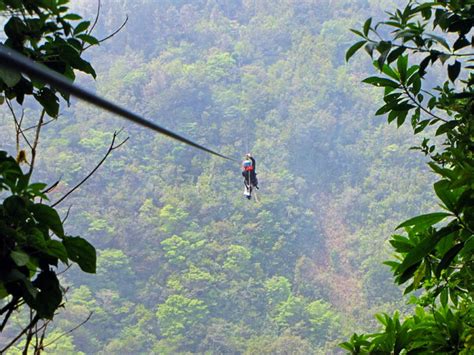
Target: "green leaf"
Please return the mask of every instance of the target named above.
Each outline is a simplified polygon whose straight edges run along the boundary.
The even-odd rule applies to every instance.
[[[365,22],[363,26],[363,32],[365,36],[367,36],[369,32],[372,20],[372,18],[368,18]]]
[[[449,289],[445,288],[441,291],[440,296],[440,301],[442,306],[446,307],[446,306],[448,302],[448,290]]]
[[[458,121],[454,120],[453,120],[440,125],[436,131],[435,135],[438,136],[442,134],[444,134],[451,131],[456,127],[459,125]]]
[[[53,319],[55,312],[61,303],[62,299],[62,294],[59,282],[55,273],[51,271],[42,271],[38,276],[32,284],[41,291],[37,294],[34,304],[34,308],[37,310],[39,318]]]
[[[87,43],[93,45],[97,45],[99,44],[99,40],[93,36],[86,34],[79,34],[81,35],[77,35],[77,39],[78,38]]]
[[[438,277],[440,277],[441,271],[447,268],[451,263],[464,246],[464,242],[460,242],[462,243],[457,244],[450,249],[443,257],[436,269],[435,274]]]
[[[40,224],[44,224],[58,236],[58,237],[63,238],[64,236],[63,224],[56,210],[49,206],[42,204],[38,203],[30,206],[30,210],[34,217]]]
[[[390,54],[388,55],[387,59],[387,63],[391,63],[395,60],[397,59],[405,52],[406,48],[407,47],[401,46],[392,50]]]
[[[46,243],[46,253],[51,256],[55,257],[59,259],[64,263],[67,264],[68,262],[68,254],[64,244],[59,241],[55,240],[48,240]]]
[[[69,259],[77,263],[81,269],[85,272],[92,273],[96,273],[96,251],[94,247],[88,242],[84,239],[80,237],[66,237],[63,239],[63,243],[67,251]]]
[[[356,43],[349,48],[346,53],[346,58],[345,56],[346,62],[347,62],[366,42],[365,39],[364,41],[360,41]]]
[[[14,70],[0,66],[0,78],[9,88],[13,87],[20,82],[21,78],[21,74],[18,72]]]
[[[402,274],[414,265],[418,263],[434,249],[436,245],[442,238],[447,236],[459,230],[460,228],[459,226],[454,224],[443,228],[429,236],[426,237],[411,250],[405,257],[403,261],[396,271],[397,274]],[[416,269],[412,271],[414,273]]]
[[[449,51],[451,50],[449,45],[445,39],[439,36],[432,34],[426,34],[427,37],[429,37],[437,42],[447,49]]]
[[[343,349],[347,350],[351,353],[354,353],[354,347],[351,343],[347,342],[342,342],[344,343],[339,343],[338,346]]]
[[[58,116],[59,110],[59,101],[55,94],[54,95],[53,91],[48,88],[43,88],[36,94],[34,94],[35,99],[42,105],[46,112],[49,116],[54,118]]]
[[[68,20],[80,20],[83,18],[77,14],[70,13],[72,14],[68,14],[64,16],[63,15],[63,19]]]
[[[461,68],[461,64],[460,62],[456,60],[454,64],[450,65],[448,65],[448,74],[449,78],[453,83],[459,75]]]
[[[408,56],[403,56],[403,55],[399,57],[397,61],[397,68],[400,76],[400,80],[403,84],[407,79],[407,74],[408,60]]]
[[[436,194],[450,211],[455,211],[457,201],[460,194],[460,190],[451,190],[451,183],[447,180],[440,180],[434,184],[434,189]]]
[[[83,32],[87,30],[90,25],[90,21],[83,21],[76,26],[74,30],[74,34],[76,35]]]
[[[409,240],[409,239],[402,236],[397,235],[393,235],[391,240],[389,241],[390,243],[395,249],[398,253],[405,253],[410,251],[414,246],[413,242]]]
[[[21,251],[12,251],[10,254],[11,257],[17,266],[25,266],[29,261],[29,257],[25,252]]]
[[[365,79],[362,82],[370,84],[375,86],[379,86],[388,87],[397,88],[400,86],[399,83],[396,82],[386,78],[378,77],[369,77]]]
[[[405,227],[415,227],[415,231],[420,231],[439,222],[447,217],[452,215],[449,213],[441,212],[432,213],[418,216],[405,221],[395,228],[398,229]]]

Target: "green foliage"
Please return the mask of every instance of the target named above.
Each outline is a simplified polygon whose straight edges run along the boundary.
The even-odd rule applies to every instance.
[[[398,313],[392,318],[386,315],[377,316],[385,328],[383,333],[361,337],[355,336],[341,346],[354,353],[377,352],[421,351],[455,353],[470,353],[473,328],[469,319],[472,314],[474,275],[472,247],[474,232],[472,225],[474,205],[474,186],[472,182],[474,163],[472,133],[474,129],[473,111],[474,99],[474,75],[465,69],[471,69],[469,62],[473,60],[473,54],[464,50],[472,44],[465,36],[474,27],[473,4],[459,1],[421,3],[409,1],[405,8],[389,14],[389,19],[372,27],[372,19],[367,19],[361,31],[351,30],[364,40],[353,45],[347,52],[347,61],[362,45],[372,57],[378,51],[378,57],[374,64],[382,73],[383,77],[369,77],[363,82],[384,88],[384,104],[375,114],[380,115],[387,114],[389,123],[396,120],[398,127],[402,126],[409,116],[414,134],[424,133],[433,137],[423,139],[420,145],[412,148],[422,151],[430,158],[430,168],[442,178],[433,185],[440,205],[447,212],[435,212],[414,217],[400,224],[397,229],[404,228],[406,235],[394,235],[390,241],[395,250],[398,261],[385,262],[392,268],[397,284],[410,283],[404,293],[423,288],[425,292],[417,303],[433,308],[432,320],[420,307],[415,316],[400,323]],[[423,86],[428,67],[433,65],[438,59],[443,64],[451,62],[447,68],[448,80],[432,89]],[[392,29],[390,40],[382,39],[383,27]],[[412,56],[412,52],[421,52],[424,57],[420,58]],[[409,65],[412,58],[419,60],[419,64]],[[428,28],[438,31],[440,35],[428,32]]]
[[[164,303],[159,305],[156,314],[162,334],[167,337],[173,337],[181,335],[185,337],[186,333],[209,313],[208,308],[204,302],[198,299],[192,299],[179,295],[171,295]]]
[[[75,77],[74,71],[78,70],[91,75],[95,78],[96,74],[90,63],[83,59],[82,54],[89,46],[99,44],[98,40],[88,32],[90,21],[75,22],[82,19],[79,15],[69,12],[67,5],[68,1],[60,0],[50,1],[0,1],[0,12],[5,12],[8,17],[4,27],[6,38],[2,44],[36,61],[74,81]],[[69,95],[58,91],[41,83],[9,69],[1,68],[0,73],[0,93],[10,100],[16,99],[19,104],[23,104],[25,96],[32,95],[40,104],[49,116],[56,117],[59,112],[59,94],[67,101],[69,101]]]
[[[31,309],[36,310],[38,319],[52,319],[62,302],[63,290],[56,275],[52,268],[57,268],[59,260],[67,266],[71,262],[76,262],[84,272],[95,273],[96,259],[95,249],[84,239],[65,235],[62,222],[56,210],[48,205],[34,202],[38,198],[47,199],[44,192],[45,184],[29,184],[29,175],[23,173],[17,162],[5,152],[0,151],[0,190],[3,194],[2,204],[0,208],[0,228],[2,239],[0,247],[0,281],[1,299],[10,296],[7,307],[3,309],[3,313],[16,307],[24,301]]]

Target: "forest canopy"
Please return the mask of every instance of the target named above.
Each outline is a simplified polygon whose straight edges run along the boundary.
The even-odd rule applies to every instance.
[[[398,48],[372,36],[376,22],[384,19],[388,7],[405,27],[412,20],[391,1],[191,1],[101,1],[99,21],[94,22],[98,2],[86,0],[71,3],[71,13],[81,14],[64,19],[73,27],[46,28],[54,38],[92,36],[87,29],[94,26],[94,38],[78,38],[87,47],[117,30],[128,14],[128,23],[115,37],[82,53],[80,48],[59,67],[82,85],[205,146],[216,147],[226,155],[239,157],[250,151],[258,159],[259,202],[245,200],[239,165],[198,152],[117,120],[109,114],[54,92],[42,94],[43,87],[33,82],[20,108],[14,80],[3,87],[15,113],[24,118],[23,127],[35,126],[43,111],[56,119],[42,127],[30,181],[45,181],[26,197],[39,200],[46,186],[56,186],[46,197],[55,202],[77,185],[104,156],[121,128],[131,138],[111,155],[89,181],[50,214],[55,222],[40,226],[45,235],[58,232],[54,245],[63,244],[58,219],[71,236],[81,235],[97,249],[96,275],[85,274],[75,265],[59,277],[68,299],[45,333],[45,353],[272,353],[298,351],[302,354],[332,352],[353,333],[376,331],[378,325],[372,314],[398,309],[401,315],[378,317],[386,326],[408,319],[405,328],[423,317],[419,307],[445,302],[444,307],[459,298],[461,307],[462,292],[444,292],[460,274],[449,266],[461,263],[468,236],[455,229],[449,242],[422,255],[413,251],[410,262],[391,264],[399,282],[417,279],[411,289],[425,288],[428,296],[418,300],[416,315],[412,316],[414,305],[401,298],[403,290],[393,284],[390,268],[380,265],[393,254],[393,245],[404,259],[423,240],[419,233],[437,233],[441,219],[468,221],[469,211],[458,216],[436,209],[439,197],[449,209],[453,175],[443,176],[434,193],[429,187],[436,181],[424,163],[431,161],[440,173],[463,168],[458,156],[436,140],[457,131],[461,125],[450,123],[434,141],[422,141],[434,125],[427,124],[393,84],[404,84],[411,96],[422,83],[437,83],[445,77],[460,84],[465,78],[455,62],[448,61],[449,69],[429,65],[442,59],[428,59],[426,79],[405,51],[389,56]],[[4,157],[21,178],[33,158],[27,143],[20,138],[9,107],[3,104],[0,113],[0,148],[15,158],[23,150],[26,161]],[[430,108],[452,113],[455,120],[464,122],[458,100],[463,103],[469,98],[448,98],[459,93],[442,86]],[[29,314],[14,311],[11,315],[11,325],[0,332],[0,344],[7,344],[28,323]],[[357,55],[348,64],[343,60],[364,46],[371,48],[382,74],[374,76],[373,60]],[[369,349],[378,339],[368,335],[356,335],[345,345]],[[388,239],[402,221],[408,234]],[[440,38],[431,38],[430,46],[448,51]],[[438,15],[420,8],[421,17],[430,22]],[[377,110],[399,125],[398,131],[377,114]],[[27,339],[16,344],[12,354],[28,347]],[[356,45],[350,27],[360,30],[362,37]],[[14,254],[12,265],[25,262],[24,255]],[[422,29],[404,34],[416,42]],[[437,270],[447,278],[435,284]],[[427,156],[408,150],[417,145]],[[32,46],[20,50],[31,57]],[[371,75],[368,81],[373,87],[359,83]],[[70,105],[59,105],[61,95]],[[448,251],[454,259],[442,261]],[[34,138],[34,129],[24,133]],[[410,220],[424,212],[426,217]]]

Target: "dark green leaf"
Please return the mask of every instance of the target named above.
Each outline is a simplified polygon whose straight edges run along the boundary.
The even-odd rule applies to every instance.
[[[58,116],[59,110],[59,101],[55,94],[49,89],[47,88],[42,88],[39,93],[34,95],[35,99],[42,105],[46,112],[49,116],[54,118]]]
[[[397,68],[399,73],[400,79],[400,80],[403,84],[407,79],[407,74],[408,60],[408,56],[402,56],[404,55],[400,56],[399,55],[397,62]]]
[[[455,51],[471,45],[470,41],[468,41],[464,35],[462,35],[457,39],[453,45],[454,52]]]
[[[452,180],[456,179],[457,175],[451,170],[449,169],[443,168],[439,166],[435,163],[433,162],[428,163],[428,164],[432,169],[435,172],[444,177],[446,177]]]
[[[386,78],[376,77],[371,77],[364,79],[362,82],[370,84],[376,86],[390,87],[397,88],[400,86],[399,83],[396,82]]]
[[[435,273],[437,277],[440,277],[441,271],[447,268],[451,263],[464,246],[464,242],[460,242],[462,243],[457,244],[454,246],[445,254],[440,262],[437,267]]]
[[[367,36],[369,32],[372,20],[372,18],[368,18],[365,22],[363,26],[363,32],[365,36]]]
[[[387,63],[391,63],[396,60],[405,52],[406,48],[407,47],[401,46],[392,50],[390,54],[388,55],[387,59]]]
[[[0,66],[0,78],[9,88],[13,87],[20,82],[21,78],[21,74],[18,72],[14,70]]]
[[[65,246],[60,241],[54,240],[48,240],[46,244],[46,250],[45,250],[48,255],[55,257],[59,259],[64,263],[67,264],[68,262],[68,255]]]
[[[90,25],[90,21],[83,21],[76,26],[74,30],[74,34],[76,35],[83,32],[87,30]]]
[[[436,245],[442,238],[447,236],[459,230],[461,228],[457,225],[452,225],[442,228],[438,231],[426,237],[411,250],[405,257],[402,263],[395,272],[402,275],[410,268],[414,265],[418,263],[434,249]],[[415,269],[412,274],[417,270]]]
[[[71,13],[69,14],[68,14],[64,16],[63,15],[63,19],[68,20],[78,20],[82,19],[82,17],[76,14]]]
[[[458,122],[454,120],[453,120],[439,126],[436,132],[436,136],[452,131],[454,128],[458,126]]]
[[[29,261],[29,257],[25,252],[21,251],[12,251],[10,254],[11,257],[17,266],[25,266]]]
[[[460,62],[456,60],[454,64],[450,65],[448,65],[448,74],[449,78],[453,83],[459,75],[461,68],[461,64]]]
[[[449,289],[445,288],[441,291],[440,296],[440,301],[442,306],[446,307],[446,306],[448,302],[448,290]]]
[[[27,215],[26,203],[25,203],[24,199],[18,196],[12,195],[14,196],[10,196],[4,200],[3,205],[7,214],[8,217],[12,217],[14,220],[21,219],[25,218]]]
[[[420,215],[405,221],[396,228],[397,229],[405,227],[414,227],[417,231],[421,231],[441,221],[447,217],[452,216],[450,213],[441,212],[432,213],[423,215]]]
[[[366,42],[365,40],[356,43],[349,48],[346,53],[346,61],[350,61],[349,60]]]
[[[40,203],[30,206],[30,210],[36,220],[40,223],[46,225],[50,229],[58,236],[62,238],[64,237],[63,225],[59,216],[56,210],[49,206]]]
[[[40,318],[52,319],[55,312],[61,303],[62,299],[62,293],[60,287],[59,282],[55,273],[51,271],[42,271],[33,283],[33,285],[41,291],[37,295],[36,299],[34,303],[37,311]]]
[[[456,206],[457,200],[460,194],[459,191],[451,190],[451,183],[447,180],[442,180],[434,183],[434,189],[436,194],[446,206],[450,211],[454,211]]]
[[[99,40],[96,38],[90,35],[86,34],[81,34],[76,37],[87,43],[93,45],[97,45],[99,44]]]
[[[92,273],[96,273],[96,251],[94,247],[88,242],[84,239],[80,237],[67,237],[63,239],[63,243],[67,251],[69,259],[77,263],[81,269],[85,272]]]

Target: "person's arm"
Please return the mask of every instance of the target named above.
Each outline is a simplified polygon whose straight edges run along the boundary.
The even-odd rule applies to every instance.
[[[253,169],[255,172],[256,168],[256,162],[254,158],[252,157],[250,157],[250,158],[252,162]]]

